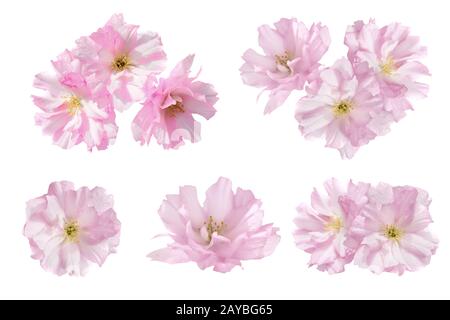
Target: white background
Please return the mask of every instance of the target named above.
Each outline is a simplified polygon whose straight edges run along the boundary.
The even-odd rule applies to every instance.
[[[444,1],[252,1],[41,1],[5,1],[0,12],[1,49],[0,54],[0,143],[0,298],[84,298],[205,299],[258,298],[277,299],[357,298],[449,298],[450,193],[449,152],[449,72],[448,11],[443,6]],[[306,141],[299,133],[293,116],[299,92],[270,116],[263,116],[264,99],[256,103],[257,89],[243,85],[238,70],[242,63],[241,54],[250,47],[257,49],[257,26],[274,22],[283,17],[296,17],[308,24],[319,20],[330,28],[332,44],[322,63],[329,64],[347,52],[342,40],[347,25],[358,19],[376,18],[379,25],[397,21],[409,26],[430,50],[426,63],[433,73],[429,98],[414,103],[417,109],[393,127],[390,134],[378,138],[360,150],[352,160],[341,160],[337,151],[323,148],[323,141]],[[53,145],[50,137],[42,135],[33,118],[36,110],[30,98],[33,75],[51,67],[49,61],[64,49],[73,47],[74,40],[101,27],[115,11],[124,13],[126,21],[159,33],[162,37],[170,68],[189,53],[196,53],[195,68],[202,67],[201,80],[213,83],[220,95],[217,114],[209,121],[202,121],[202,142],[189,144],[176,151],[165,151],[155,143],[143,148],[132,139],[130,124],[139,107],[135,106],[116,118],[120,129],[116,143],[106,151],[89,153],[83,144],[67,151]],[[311,189],[332,176],[339,178],[375,183],[383,181],[396,185],[408,184],[426,189],[433,198],[431,212],[435,222],[431,229],[440,237],[440,246],[430,265],[418,272],[399,276],[391,274],[373,275],[367,270],[349,264],[345,273],[331,276],[306,266],[309,256],[295,247],[292,236],[295,208],[300,202],[309,201]],[[266,222],[274,222],[281,230],[282,240],[273,255],[261,260],[244,262],[244,269],[237,268],[226,274],[200,270],[194,263],[173,265],[150,261],[145,255],[165,243],[150,238],[166,231],[156,212],[165,194],[177,192],[179,185],[191,184],[198,186],[200,196],[220,176],[230,177],[234,185],[252,190],[263,202]],[[122,223],[121,243],[116,254],[110,255],[103,267],[92,266],[86,277],[55,276],[42,270],[37,261],[31,259],[28,241],[21,233],[25,218],[25,201],[46,192],[49,182],[69,179],[78,186],[102,186],[115,196],[115,208]]]

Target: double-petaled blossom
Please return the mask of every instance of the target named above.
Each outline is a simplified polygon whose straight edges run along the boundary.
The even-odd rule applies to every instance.
[[[428,68],[419,60],[426,55],[426,47],[421,45],[419,37],[410,34],[410,29],[398,23],[392,23],[381,28],[376,25],[374,19],[366,24],[360,20],[348,27],[345,37],[345,44],[349,47],[348,56],[353,64],[368,63],[380,87],[380,94],[385,100],[385,108],[391,119],[397,121],[403,117],[407,109],[413,109],[409,97],[425,97],[428,90],[428,85],[419,81],[425,76],[429,75]]]
[[[406,271],[416,271],[429,264],[432,255],[436,252],[438,241],[427,228],[432,221],[429,211],[430,199],[427,193],[423,190],[409,186],[395,187],[385,184],[380,184],[376,187],[372,187],[369,193],[369,203],[364,209],[361,216],[355,224],[352,234],[362,239],[355,254],[354,261],[359,267],[367,268],[375,273],[390,272],[402,274]]]
[[[346,264],[352,261],[355,250],[344,243],[348,240],[350,230],[354,219],[359,215],[362,208],[367,202],[367,192],[369,185],[362,183],[355,184],[350,181],[347,186],[341,187],[335,178],[324,183],[325,193],[321,193],[316,188],[311,195],[311,207],[303,203],[297,208],[298,214],[294,221],[296,225],[296,229],[294,233],[295,240],[297,247],[311,254],[309,265],[311,266],[316,265],[319,270],[329,272],[330,274],[342,272]],[[352,243],[358,241],[357,239],[352,239]]]
[[[330,38],[328,28],[319,24],[314,24],[308,29],[304,23],[295,19],[282,19],[275,24],[275,29],[266,24],[259,28],[259,43],[265,54],[260,54],[251,48],[242,55],[245,62],[240,70],[242,78],[245,84],[261,88],[265,91],[270,91],[270,96],[265,108],[265,113],[270,113],[285,101],[293,90],[302,90],[307,83],[316,79],[320,65],[319,61],[328,49],[330,42]]]
[[[361,145],[366,144],[376,136],[376,132],[381,132],[383,123],[378,122],[378,117],[383,114],[383,99],[373,91],[377,86],[366,65],[360,68],[366,67],[366,72],[355,72],[352,64],[347,59],[342,58],[331,67],[321,71],[319,79],[315,86],[316,90],[311,90],[308,95],[300,99],[297,106],[296,116],[301,133],[308,138],[313,137],[324,137],[327,147],[338,149],[343,158],[351,158]]]
[[[122,14],[117,14],[112,16],[105,26],[88,36],[84,36],[77,40],[77,47],[74,51],[76,55],[108,90],[113,97],[114,106],[116,110],[122,111],[130,107],[132,103],[141,101],[145,97],[142,89],[148,76],[163,71],[166,56],[163,50],[161,39],[157,33],[149,32],[138,32],[139,26],[125,23]]]
[[[271,224],[263,225],[263,213],[260,200],[256,199],[251,191],[238,188],[234,194],[230,181],[225,178],[221,178],[206,191],[206,199],[202,207],[198,201],[196,188],[192,186],[181,186],[178,195],[167,195],[159,210],[159,214],[169,232],[173,241],[165,248],[150,253],[149,257],[155,260],[171,263],[179,263],[193,261],[202,269],[212,266],[215,271],[228,272],[234,267],[241,264],[242,260],[262,258],[271,254],[277,245],[280,238],[277,234],[278,229]]]
[[[216,112],[213,106],[218,101],[217,94],[212,85],[196,80],[197,76],[190,76],[190,69],[193,62],[194,56],[190,55],[177,64],[176,66],[167,78],[159,78],[158,82],[154,78],[150,77],[146,86],[146,92],[147,98],[143,104],[142,108],[138,113],[132,123],[132,129],[135,140],[148,144],[153,136],[157,142],[165,148],[176,148],[183,144],[185,139],[194,143],[200,140],[200,123],[193,118],[194,113],[207,119],[211,118]]]
[[[53,63],[53,72],[37,74],[34,81],[35,87],[46,91],[44,95],[33,95],[34,104],[42,110],[35,118],[37,124],[43,127],[43,132],[52,136],[55,143],[63,148],[69,148],[82,142],[86,144],[89,150],[96,148],[100,150],[105,149],[114,141],[118,130],[116,125],[111,96],[105,88],[101,86],[93,74],[89,73],[84,65],[69,51],[64,51]]]
[[[89,263],[93,262],[101,266],[109,254],[114,252],[119,243],[120,229],[120,224],[113,209],[113,199],[103,188],[97,187],[90,189],[83,187],[76,190],[71,182],[62,181],[53,183],[49,186],[48,193],[27,202],[27,220],[23,230],[24,235],[28,238],[32,253],[32,258],[39,260],[43,268],[58,275],[68,274],[73,275],[84,275],[87,271]]]

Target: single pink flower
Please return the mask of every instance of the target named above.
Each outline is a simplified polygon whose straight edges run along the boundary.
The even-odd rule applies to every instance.
[[[405,115],[405,110],[413,108],[407,99],[412,96],[426,97],[428,89],[428,85],[417,81],[421,78],[429,75],[429,71],[423,63],[419,61],[426,53],[426,47],[421,45],[419,37],[410,35],[410,29],[398,23],[394,23],[380,28],[376,25],[373,19],[366,24],[361,21],[354,22],[354,25],[348,27],[345,38],[345,44],[349,47],[348,55],[349,59],[355,64],[363,62],[368,63],[379,83],[380,87],[380,93],[386,101],[386,110],[392,113],[393,120],[397,121]]]
[[[262,225],[263,214],[261,201],[256,199],[251,191],[239,189],[233,194],[231,183],[227,178],[220,178],[206,193],[206,199],[203,207],[198,203],[196,187],[190,186],[182,186],[178,195],[168,195],[159,209],[159,214],[170,233],[170,235],[174,242],[167,247],[148,254],[151,259],[171,263],[177,263],[195,261],[202,270],[213,265],[215,271],[227,272],[237,265],[241,265],[241,260],[254,259],[259,259],[269,255],[273,252],[278,243],[280,238],[277,234],[278,229],[269,224]]]
[[[114,252],[119,243],[120,229],[120,224],[113,209],[113,197],[106,194],[105,189],[97,187],[91,190],[86,187],[75,190],[72,183],[64,181],[50,184],[48,193],[27,202],[27,221],[24,227],[23,233],[29,239],[29,243],[32,250],[32,258],[40,260],[41,266],[47,271],[60,275],[67,273],[71,275],[84,275],[87,271],[90,262],[102,265],[110,253]]]
[[[127,109],[132,103],[140,101],[144,98],[142,88],[148,75],[158,73],[163,70],[166,57],[162,47],[162,43],[158,34],[152,32],[138,33],[139,26],[125,23],[122,14],[114,14],[104,26],[89,36],[80,38],[77,42],[76,54],[79,59],[88,66],[90,72],[94,73],[97,79],[105,84],[113,97],[114,107],[120,111]]]
[[[294,234],[297,247],[311,254],[309,266],[316,265],[320,271],[328,271],[330,274],[344,272],[344,266],[352,261],[355,250],[353,248],[346,246],[345,242],[349,240],[349,236],[348,232],[352,226],[353,221],[360,213],[367,200],[367,192],[369,188],[369,184],[361,183],[355,184],[350,181],[347,187],[341,187],[334,178],[324,184],[326,193],[320,193],[315,189],[311,196],[311,207],[303,204],[297,208],[298,214],[294,221],[297,227]],[[355,238],[351,241],[355,244],[359,240]]]
[[[212,85],[196,80],[197,76],[193,77],[190,76],[190,69],[193,63],[194,55],[190,55],[180,62],[176,66],[168,78],[160,78],[157,84],[152,76],[148,80],[146,91],[147,98],[143,104],[143,108],[138,113],[132,123],[132,129],[135,140],[148,144],[153,135],[159,145],[160,144],[165,148],[176,148],[183,144],[184,139],[188,139],[193,143],[200,140],[200,123],[194,119],[193,114],[197,114],[202,116],[207,119],[211,118],[216,112],[213,106],[218,101],[217,94]]]
[[[69,51],[65,51],[53,63],[54,73],[41,73],[35,76],[34,87],[47,91],[44,96],[33,96],[34,104],[44,112],[36,115],[36,124],[43,127],[43,132],[52,136],[55,143],[63,148],[69,148],[82,142],[86,143],[89,151],[95,147],[100,150],[105,149],[114,142],[118,129],[115,123],[115,115],[113,111],[111,97],[86,70],[82,63]]]
[[[275,24],[275,29],[263,24],[259,29],[259,43],[264,52],[264,56],[251,49],[247,50],[243,56],[245,62],[240,70],[242,78],[245,84],[261,88],[270,92],[269,100],[265,108],[265,113],[270,113],[284,102],[293,90],[302,90],[307,82],[314,80],[318,75],[319,61],[328,49],[330,42],[330,38],[328,28],[320,24],[313,24],[309,30],[304,23],[295,19],[282,19]]]
[[[354,258],[355,265],[365,268],[369,268],[373,273],[390,272],[401,274],[405,271],[415,271],[429,263],[438,246],[438,240],[426,229],[432,221],[429,211],[430,198],[424,190],[408,186],[402,187],[392,187],[386,184],[380,184],[376,187],[372,187],[368,194],[369,202],[362,212],[361,217],[355,220],[353,233],[362,239]]]
[[[323,70],[320,74],[319,82],[314,83],[315,90],[311,90],[310,94],[300,99],[297,106],[296,117],[299,123],[299,128],[303,135],[308,138],[325,137],[327,146],[339,150],[343,158],[351,158],[361,145],[366,144],[378,134],[386,132],[385,127],[389,124],[379,120],[384,116],[383,101],[377,92],[377,86],[370,74],[359,71],[356,75],[351,63],[343,57],[331,67]],[[362,71],[364,65],[359,67]]]

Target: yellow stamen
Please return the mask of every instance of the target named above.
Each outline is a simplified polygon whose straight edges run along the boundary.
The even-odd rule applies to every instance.
[[[174,117],[179,113],[184,113],[185,111],[183,104],[179,101],[178,100],[175,104],[171,105],[164,110],[166,110],[166,114],[170,117]]]
[[[333,110],[334,115],[339,117],[347,114],[352,110],[353,106],[351,102],[352,101],[343,100],[338,102],[334,105]]]
[[[131,66],[132,66],[131,62],[128,56],[126,55],[120,55],[116,57],[111,64],[111,68],[113,71],[113,72],[117,73],[129,68]]]
[[[275,59],[276,63],[277,64],[285,68],[290,72],[292,71],[288,64],[288,63],[291,59],[291,56],[287,51],[283,54],[279,55],[275,55]]]
[[[394,225],[386,225],[383,231],[384,236],[391,240],[399,241],[402,237],[403,235],[403,231]]]
[[[69,221],[65,223],[64,228],[64,232],[65,240],[71,242],[77,242],[79,238],[80,229],[77,221]]]
[[[78,113],[81,110],[82,106],[81,101],[77,96],[71,95],[66,101],[67,108],[68,112],[71,116],[73,116]]]
[[[334,216],[329,219],[329,220],[325,225],[325,230],[327,231],[331,231],[337,233],[339,233],[343,227],[343,222],[341,218],[337,216]]]
[[[220,235],[224,230],[226,226],[226,225],[222,220],[220,223],[216,222],[212,216],[209,216],[208,220],[205,222],[204,223],[205,226],[208,233],[208,242],[210,242],[214,233],[216,233]]]
[[[379,65],[381,73],[387,76],[391,76],[395,71],[397,69],[395,65],[395,61],[390,57],[389,57],[384,61],[382,61]]]

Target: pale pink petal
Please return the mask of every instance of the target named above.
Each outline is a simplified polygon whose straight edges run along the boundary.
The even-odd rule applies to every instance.
[[[285,50],[284,42],[282,36],[278,32],[274,30],[268,25],[263,25],[258,29],[259,33],[259,43],[262,48],[267,55],[271,55],[282,54]]]
[[[192,186],[184,186],[180,188],[180,199],[183,204],[193,226],[197,228],[201,227],[206,220],[206,216],[198,200],[196,188]]]
[[[270,113],[283,104],[285,101],[289,96],[291,92],[292,91],[285,90],[282,90],[278,91],[272,91],[270,94],[269,100],[266,105],[264,112],[266,114]]]
[[[206,198],[204,206],[208,215],[211,215],[219,221],[229,214],[233,208],[233,202],[234,194],[233,196],[231,181],[225,178],[219,178],[219,180],[208,189],[206,193]]]
[[[186,221],[185,223],[186,218],[181,215],[178,211],[179,205],[175,203],[168,199],[163,202],[158,212],[161,218],[168,230],[175,234],[184,233]]]

